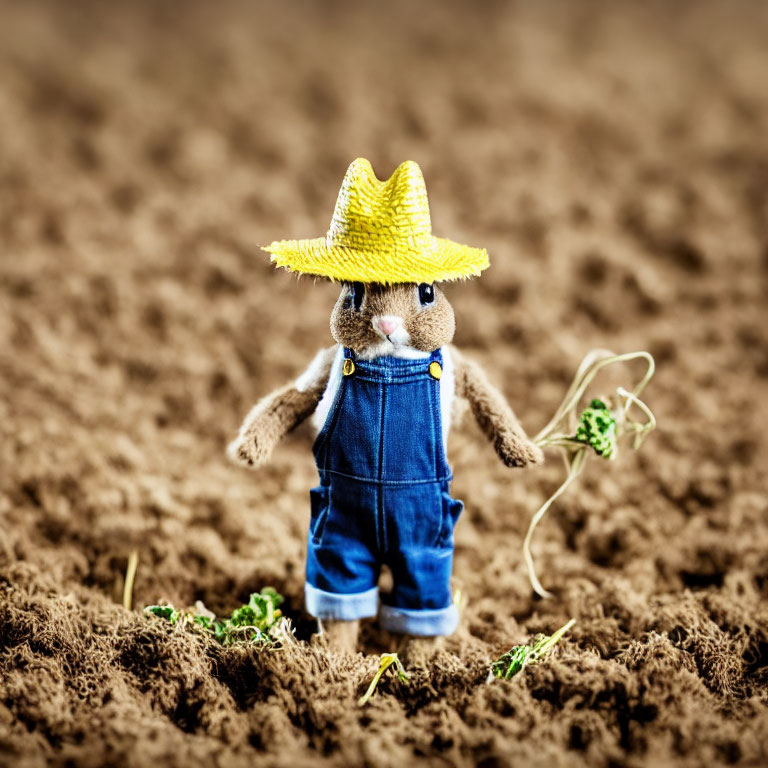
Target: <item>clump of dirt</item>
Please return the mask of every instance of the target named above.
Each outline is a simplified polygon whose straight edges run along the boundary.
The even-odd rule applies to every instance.
[[[334,765],[757,765],[768,753],[768,485],[765,478],[768,401],[768,93],[767,14],[755,3],[422,4],[321,4],[96,2],[0,4],[0,748],[0,764],[32,768],[45,765]],[[450,436],[455,495],[467,505],[457,530],[456,584],[468,598],[460,629],[429,662],[412,663],[407,687],[387,675],[366,708],[355,703],[395,640],[368,623],[357,656],[336,654],[309,640],[314,625],[302,610],[304,538],[309,514],[307,489],[316,482],[306,428],[281,445],[269,467],[251,474],[227,464],[223,449],[256,398],[297,375],[319,346],[331,343],[327,322],[336,288],[274,271],[258,244],[324,233],[344,170],[360,154],[384,176],[405,158],[420,162],[430,190],[434,233],[488,248],[493,266],[481,279],[447,288],[459,322],[456,343],[488,369],[532,433],[550,418],[583,355],[592,347],[651,350],[659,370],[646,394],[660,426],[641,450],[604,467],[596,460],[540,528],[534,548],[540,577],[555,599],[533,598],[520,555],[529,516],[563,478],[556,455],[542,470],[505,470],[469,422]],[[140,556],[133,603],[204,604],[223,616],[267,584],[284,594],[299,640],[280,652],[222,646],[119,605],[126,564],[134,548]],[[548,659],[510,681],[485,682],[491,660],[539,632],[551,633],[573,616],[578,622]]]

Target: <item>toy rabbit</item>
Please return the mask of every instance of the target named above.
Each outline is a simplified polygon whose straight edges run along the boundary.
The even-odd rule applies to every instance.
[[[541,450],[529,440],[502,395],[488,381],[481,368],[450,346],[455,330],[454,313],[438,282],[478,275],[488,264],[487,251],[432,237],[425,184],[417,163],[402,163],[388,181],[378,181],[369,162],[359,158],[349,165],[326,238],[276,242],[267,248],[277,266],[341,282],[342,288],[329,323],[336,346],[319,352],[309,367],[295,382],[263,398],[248,415],[228,451],[230,458],[252,468],[264,464],[281,438],[310,415],[318,431],[313,449],[321,483],[310,491],[311,512],[306,571],[305,599],[307,611],[321,621],[332,642],[354,648],[360,618],[377,616],[383,629],[418,637],[449,635],[457,628],[458,616],[450,588],[453,553],[453,528],[464,504],[450,497],[451,470],[445,456],[453,398],[466,398],[478,423],[507,467],[519,467],[542,461]],[[382,564],[392,569],[393,589],[381,604],[377,585]]]

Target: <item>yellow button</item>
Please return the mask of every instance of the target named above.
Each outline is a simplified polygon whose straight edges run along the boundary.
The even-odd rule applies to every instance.
[[[432,361],[429,366],[429,372],[432,377],[437,380],[441,379],[442,373],[442,366],[436,361]]]
[[[355,363],[350,359],[345,359],[343,365],[343,375],[348,376],[354,373],[355,369]]]

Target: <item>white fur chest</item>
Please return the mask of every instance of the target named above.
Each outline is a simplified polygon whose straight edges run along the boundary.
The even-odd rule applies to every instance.
[[[442,429],[444,446],[447,446],[447,439],[451,421],[452,405],[455,393],[455,374],[453,361],[448,347],[443,347],[441,351],[443,360],[443,372],[439,382]],[[317,433],[322,429],[335,398],[342,379],[342,368],[344,356],[343,348],[339,344],[331,368],[328,382],[323,395],[311,419],[312,425]],[[430,353],[422,353],[409,349],[405,355],[410,359],[422,357],[428,358]]]

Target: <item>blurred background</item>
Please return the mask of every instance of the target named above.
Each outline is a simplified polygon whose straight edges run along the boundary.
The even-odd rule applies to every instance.
[[[536,552],[542,579],[561,601],[544,607],[533,601],[519,552],[529,516],[562,479],[559,461],[528,473],[506,471],[469,422],[450,438],[456,496],[467,504],[457,535],[456,579],[469,598],[464,631],[452,652],[464,662],[575,615],[595,620],[580,647],[618,647],[664,624],[647,605],[681,606],[721,626],[723,648],[736,660],[699,662],[702,710],[713,711],[764,681],[768,636],[744,617],[765,616],[768,575],[765,481],[768,359],[768,5],[762,2],[340,2],[14,2],[0,1],[0,579],[15,589],[5,595],[9,626],[23,626],[31,595],[77,596],[86,626],[113,614],[130,550],[140,550],[135,605],[169,599],[183,605],[199,599],[222,613],[266,583],[277,586],[300,626],[308,490],[316,481],[308,430],[301,429],[278,449],[270,466],[252,475],[226,463],[223,449],[256,399],[299,374],[318,348],[332,343],[327,322],[338,288],[275,270],[259,246],[277,239],[324,235],[346,167],[356,156],[367,156],[382,179],[406,158],[419,162],[427,179],[434,234],[489,249],[492,266],[481,278],[446,288],[457,315],[456,343],[485,366],[531,433],[548,421],[584,354],[593,347],[652,351],[659,368],[646,396],[661,425],[640,452],[592,469],[539,530]],[[694,705],[672,716],[689,723],[680,754],[731,755],[745,762],[759,754],[760,738],[745,746],[736,717],[709,722]],[[66,741],[71,733],[40,708],[7,710]],[[670,724],[638,725],[646,749],[666,756]],[[507,754],[504,742],[486,752],[456,736],[454,762]],[[719,600],[738,616],[726,630],[690,595]],[[292,761],[317,747],[308,726],[294,723]],[[329,743],[358,745],[354,717]],[[612,723],[595,738],[593,757],[610,753]],[[405,742],[422,739],[416,723],[402,721]],[[19,686],[43,684],[7,663]],[[629,754],[641,742],[616,738],[617,755]],[[41,740],[26,755],[46,755],[56,740]],[[162,735],[183,756],[184,733]],[[641,372],[629,369],[618,382],[629,386]],[[380,643],[370,628],[363,650]],[[765,696],[753,716],[765,721]],[[21,751],[27,735],[7,741]]]

